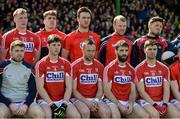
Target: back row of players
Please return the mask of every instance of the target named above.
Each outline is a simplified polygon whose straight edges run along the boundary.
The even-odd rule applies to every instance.
[[[16,24],[16,28],[3,35],[3,38],[1,44],[1,59],[3,60],[11,57],[11,62],[16,61],[19,56],[13,55],[13,50],[17,51],[17,48],[24,48],[24,60],[33,65],[39,60],[40,54],[43,58],[37,63],[35,68],[36,72],[36,81],[37,89],[39,94],[37,102],[42,108],[42,110],[36,106],[30,106],[33,101],[28,99],[23,102],[12,99],[12,95],[7,94],[7,90],[6,85],[10,82],[2,81],[0,102],[4,103],[5,105],[1,104],[2,108],[12,107],[11,103],[21,103],[31,107],[36,107],[36,109],[31,109],[31,113],[35,110],[40,114],[40,110],[45,113],[46,118],[52,116],[50,108],[51,106],[52,112],[56,112],[56,109],[63,103],[68,104],[66,117],[90,117],[90,110],[94,116],[111,117],[120,117],[121,114],[128,117],[157,117],[161,116],[174,117],[180,117],[179,112],[179,81],[179,62],[176,62],[176,64],[172,65],[172,79],[171,83],[173,84],[172,91],[176,99],[172,98],[171,103],[169,103],[169,85],[170,76],[168,68],[155,59],[160,59],[162,53],[168,46],[167,42],[159,37],[163,24],[163,19],[159,17],[152,17],[148,23],[149,31],[148,35],[136,40],[133,46],[131,39],[127,39],[124,35],[126,28],[126,19],[122,16],[118,16],[114,18],[113,25],[115,32],[111,35],[101,40],[101,47],[99,48],[100,40],[99,36],[89,30],[89,26],[91,19],[91,13],[89,9],[84,6],[77,11],[77,20],[79,24],[78,30],[75,31],[66,36],[66,35],[56,29],[56,11],[48,11],[44,13],[44,20],[45,28],[36,33],[40,36],[40,41],[38,36],[27,30],[27,12],[23,8],[18,9],[13,13],[14,21]],[[9,73],[7,67],[12,63],[2,62],[1,66],[2,70],[2,73]],[[100,50],[100,61],[106,66],[103,73],[103,65],[93,58],[98,58],[99,49]],[[62,58],[58,58],[58,54],[63,57],[68,59],[72,62],[72,70],[70,63],[66,60]],[[139,96],[137,101],[136,99],[136,91],[135,84],[136,84]],[[134,67],[139,64],[136,68],[136,71],[129,65],[130,61]],[[101,101],[104,87],[105,98]],[[8,111],[3,111],[5,115],[9,115]],[[74,98],[70,99],[72,90]],[[26,46],[20,45],[22,40],[25,45]],[[60,36],[60,38],[59,37],[49,34],[56,34]],[[10,47],[10,44],[14,44],[14,48]],[[71,75],[73,79],[73,86],[71,82]],[[103,79],[103,88],[102,86],[102,78]],[[2,77],[2,79],[9,77]],[[45,58],[44,56],[48,54]],[[12,67],[10,68],[12,72]],[[27,92],[31,95],[29,91]],[[61,38],[62,42],[60,43]]]

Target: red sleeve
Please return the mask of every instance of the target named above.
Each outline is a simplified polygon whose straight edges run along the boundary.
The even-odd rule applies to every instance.
[[[39,50],[41,43],[40,41],[40,37],[39,36],[34,34],[35,36],[34,37],[35,49],[38,50]]]
[[[96,35],[94,39],[94,40],[96,44],[97,51],[99,51],[100,43],[100,36],[98,35]]]
[[[72,68],[72,74],[71,74],[74,81],[78,76],[77,75],[77,73],[79,69],[77,66],[78,65],[73,65]]]
[[[35,73],[36,77],[41,77],[45,75],[46,73],[46,66],[44,62],[43,63],[41,59],[39,62],[38,61],[35,67]]]
[[[132,82],[133,82],[137,81],[135,79],[135,72],[134,68],[131,68],[131,78]]]
[[[11,38],[13,38],[13,36],[9,33],[7,33],[3,35],[2,40],[2,48],[7,49],[11,48],[10,47],[11,41],[12,43]]]
[[[164,67],[163,70],[163,76],[167,81],[170,80],[170,73],[168,67]]]
[[[66,68],[65,70],[67,74],[68,73],[70,76],[71,74],[71,66],[70,62],[66,61],[65,69]]]
[[[113,80],[113,72],[109,66],[109,65],[105,67],[103,74],[103,79],[104,81],[108,81],[109,82]]]
[[[103,74],[104,66],[101,64],[99,64],[99,79],[100,77],[103,81]]]
[[[139,67],[135,69],[135,73],[137,81],[137,82],[141,81],[142,78],[143,80],[143,75],[142,71],[143,71],[142,67]],[[136,82],[136,81],[135,80],[135,82]]]
[[[178,78],[177,77],[177,73],[174,67],[173,67],[171,68],[170,69],[171,76],[170,80],[177,80]]]
[[[68,37],[67,35],[64,41],[64,46],[65,44],[64,48],[69,51],[70,51],[71,47],[71,41],[73,41],[73,40],[69,34]]]

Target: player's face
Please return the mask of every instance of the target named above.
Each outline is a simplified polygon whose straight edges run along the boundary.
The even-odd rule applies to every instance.
[[[149,32],[155,36],[159,36],[162,30],[163,26],[163,24],[161,22],[157,21],[152,23],[149,25]]]
[[[56,16],[51,15],[47,15],[44,19],[44,22],[45,28],[54,29],[56,28],[56,25],[57,21]]]
[[[96,52],[96,47],[93,43],[93,45],[87,44],[89,45],[84,46],[83,51],[84,56],[85,60],[90,61],[92,61],[94,59]]]
[[[17,28],[19,28],[23,29],[27,28],[28,18],[26,13],[24,14],[18,14],[14,17],[14,21],[15,23]]]
[[[61,43],[59,42],[54,42],[48,45],[49,53],[49,54],[54,56],[58,56],[61,48]]]
[[[121,62],[126,62],[128,58],[128,47],[124,46],[122,46],[118,48],[117,52],[118,60]]]
[[[124,35],[125,34],[127,25],[126,22],[120,21],[122,20],[117,20],[113,25],[115,32],[120,35]]]
[[[156,59],[157,50],[157,46],[155,45],[151,46],[146,47],[145,52],[147,59],[153,60],[151,59]]]
[[[10,51],[11,57],[12,59],[17,62],[21,62],[23,60],[24,56],[24,47],[16,46],[15,45],[14,49],[12,49],[11,53]]]
[[[89,28],[90,23],[91,21],[91,17],[90,13],[86,12],[81,12],[79,17],[77,19],[80,27],[85,28],[85,29]]]

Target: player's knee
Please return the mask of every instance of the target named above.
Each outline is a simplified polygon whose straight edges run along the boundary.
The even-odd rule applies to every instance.
[[[102,108],[100,111],[100,117],[105,118],[110,118],[111,116],[111,110],[108,108]]]
[[[44,118],[46,114],[44,112],[40,107],[39,109],[33,110],[30,115],[32,116],[30,117],[37,118]]]
[[[159,118],[160,116],[158,111],[151,111],[153,112],[149,112],[150,117],[153,118]]]
[[[146,112],[142,112],[144,113],[140,113],[139,116],[141,118],[149,118],[151,116]]]
[[[67,117],[76,118],[81,118],[81,116],[79,112],[77,111],[70,111],[70,113],[68,113]]]
[[[89,118],[90,116],[90,112],[89,108],[86,108],[82,109],[80,113],[81,113],[81,117],[84,118]]]
[[[120,112],[112,112],[111,117],[114,118],[120,118],[121,116]]]

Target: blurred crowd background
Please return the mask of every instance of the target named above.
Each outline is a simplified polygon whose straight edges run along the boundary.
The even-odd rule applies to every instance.
[[[12,15],[15,9],[19,7],[22,7],[27,9],[29,13],[29,18],[28,29],[34,32],[36,32],[43,27],[42,16],[43,12],[47,10],[53,9],[57,10],[58,14],[57,28],[63,32],[67,34],[76,29],[77,27],[76,12],[79,7],[83,6],[87,6],[92,10],[93,14],[92,22],[90,28],[92,30],[98,34],[102,37],[106,36],[113,32],[112,23],[113,18],[116,14],[116,4],[115,0],[0,0],[0,32],[3,34],[8,31],[15,27],[13,22]],[[166,20],[162,34],[162,36],[168,40],[173,40],[180,32],[180,9],[179,11],[180,5],[179,0],[120,0],[120,5],[121,11],[120,9],[120,14],[124,15],[127,19],[128,26],[126,34],[135,39],[141,36],[146,34],[148,30],[147,26],[147,22],[151,16],[155,16],[158,15],[162,17]]]

